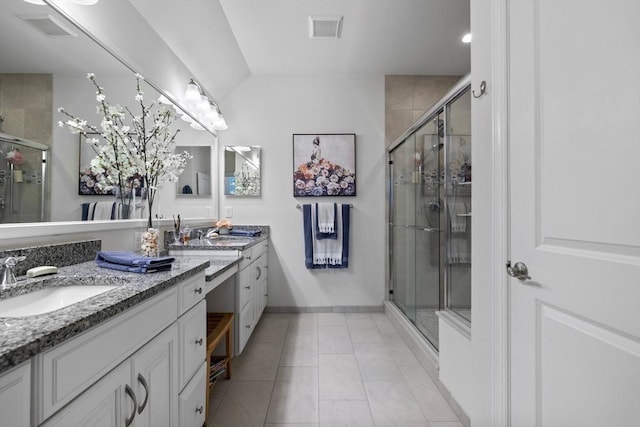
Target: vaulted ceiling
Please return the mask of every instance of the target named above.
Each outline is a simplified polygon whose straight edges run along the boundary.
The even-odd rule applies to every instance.
[[[469,31],[469,0],[102,0],[132,5],[208,91],[221,100],[250,75],[378,74],[463,75],[470,70],[469,46],[460,42],[461,35]],[[1,0],[0,72],[46,72],[37,64],[41,59],[59,68],[86,72],[88,65],[92,69],[108,69],[108,54],[90,55],[91,48],[84,45],[78,40],[65,40],[71,47],[64,48],[55,45],[64,41],[39,36],[27,24],[15,19],[16,11],[47,11],[19,0]],[[309,16],[344,16],[342,35],[340,39],[309,39],[307,26]],[[63,59],[58,53],[65,50],[72,54]],[[7,53],[13,54],[8,62]]]

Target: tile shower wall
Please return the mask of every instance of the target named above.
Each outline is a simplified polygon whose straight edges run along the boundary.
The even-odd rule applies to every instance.
[[[0,125],[0,131],[15,136],[51,145],[52,137],[52,101],[53,95],[52,90],[53,80],[51,74],[6,74],[0,74],[0,115],[4,117],[4,121]]]
[[[400,75],[386,75],[385,80],[385,147],[391,144],[446,93],[462,76],[422,76]]]

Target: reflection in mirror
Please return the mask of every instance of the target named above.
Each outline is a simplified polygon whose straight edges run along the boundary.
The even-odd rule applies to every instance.
[[[88,72],[94,72],[111,103],[135,107],[135,78],[131,70],[48,5],[34,5],[21,0],[1,0],[0,5],[0,116],[4,116],[0,131],[15,137],[41,143],[48,147],[47,170],[43,176],[45,197],[44,216],[33,215],[8,222],[55,221],[79,221],[82,217],[82,204],[106,201],[114,196],[78,195],[79,166],[79,136],[55,125],[66,118],[56,111],[59,106],[93,124],[99,124],[100,118],[96,113],[95,89],[86,77]],[[180,119],[173,124],[180,127],[177,144],[201,145],[210,146],[215,143],[215,136],[205,131],[196,131]],[[161,186],[161,197],[153,210],[166,216],[172,210],[174,185]],[[25,20],[39,17],[47,30],[62,28],[59,35],[47,35]],[[144,82],[145,102],[156,101],[161,94]],[[36,173],[26,173],[24,161],[21,186],[26,186],[26,179]],[[0,160],[0,169],[11,170],[4,156]],[[125,2],[108,2],[115,9]]]
[[[210,197],[212,193],[211,190],[211,164],[210,160],[211,154],[211,148],[208,146],[182,146],[178,147],[179,151],[185,151],[191,154],[192,158],[185,168],[183,174],[178,178],[176,193],[179,196],[194,197]]]
[[[261,192],[260,173],[260,146],[225,146],[225,152],[224,163],[225,175],[224,194],[238,196],[260,196]]]

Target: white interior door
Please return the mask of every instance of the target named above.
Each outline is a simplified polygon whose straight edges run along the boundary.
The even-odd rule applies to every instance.
[[[593,426],[640,427],[640,0],[508,0],[509,56],[510,250],[512,262],[521,261],[527,264],[531,280],[510,279],[510,386],[511,425],[515,427],[534,426],[582,427]]]

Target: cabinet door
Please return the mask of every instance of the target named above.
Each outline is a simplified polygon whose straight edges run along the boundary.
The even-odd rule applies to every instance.
[[[137,397],[137,414],[135,420],[135,427],[177,426],[178,422],[178,327],[175,323],[146,345],[131,358],[132,376],[130,381]]]
[[[23,364],[0,376],[0,415],[0,427],[5,427],[28,426],[30,423],[30,394],[31,366],[29,362]]]
[[[73,401],[66,407],[42,425],[49,427],[88,426],[105,427],[121,427],[131,424],[136,413],[135,394],[127,385],[130,381],[131,375],[131,365],[128,361],[123,363]]]

